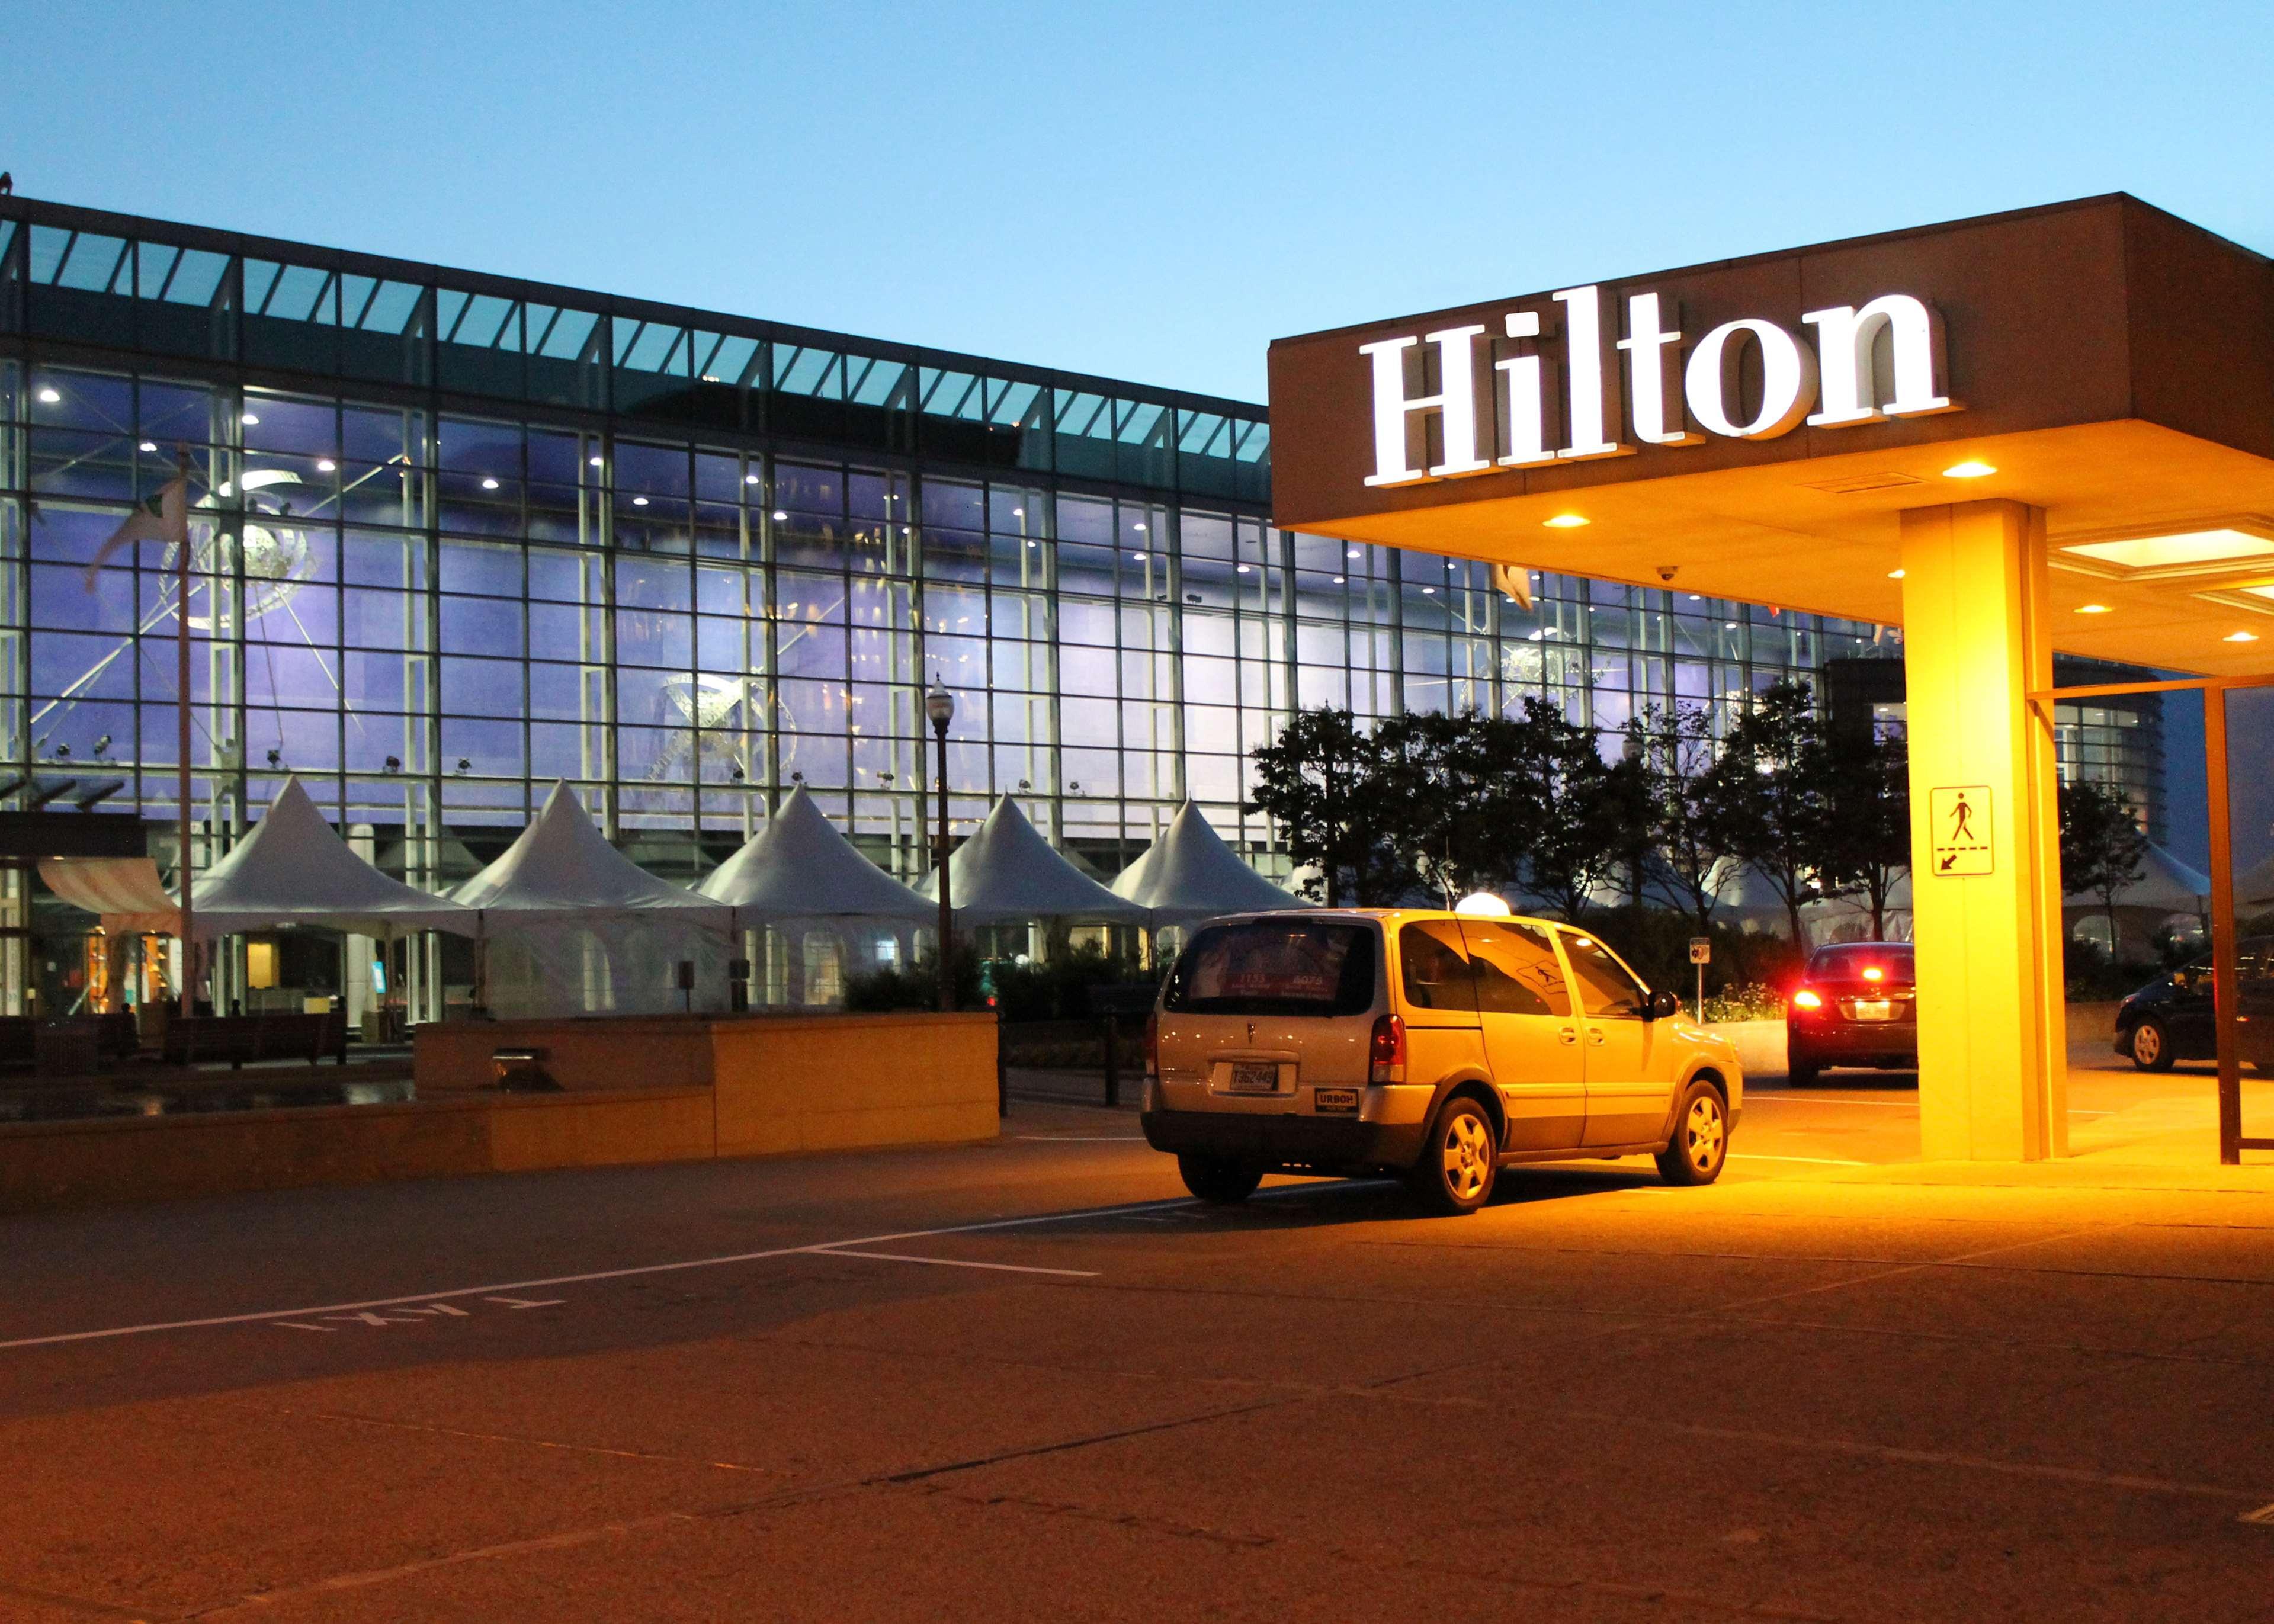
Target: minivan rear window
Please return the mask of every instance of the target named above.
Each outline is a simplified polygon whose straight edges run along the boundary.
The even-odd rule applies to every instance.
[[[1207,926],[1197,932],[1171,973],[1163,1004],[1169,1011],[1199,1014],[1326,1016],[1359,1014],[1372,1007],[1375,988],[1376,931],[1369,925],[1329,921],[1271,920]]]

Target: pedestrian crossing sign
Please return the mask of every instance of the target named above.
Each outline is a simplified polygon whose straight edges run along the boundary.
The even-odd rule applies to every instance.
[[[1992,873],[1994,854],[1991,811],[1991,790],[1985,786],[1934,787],[1930,793],[1931,872],[1938,876],[1970,876]]]

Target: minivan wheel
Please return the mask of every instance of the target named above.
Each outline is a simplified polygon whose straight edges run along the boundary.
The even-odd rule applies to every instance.
[[[1655,1159],[1660,1173],[1669,1184],[1698,1187],[1715,1182],[1726,1160],[1728,1132],[1726,1104],[1718,1090],[1703,1079],[1691,1082],[1683,1096],[1672,1139]]]
[[[1496,1177],[1497,1147],[1491,1121],[1477,1101],[1461,1096],[1451,1101],[1438,1113],[1420,1160],[1409,1175],[1409,1185],[1424,1204],[1442,1215],[1460,1215],[1475,1212],[1488,1201]]]
[[[2165,1030],[2160,1021],[2150,1017],[2140,1021],[2131,1032],[2128,1047],[2130,1056],[2137,1069],[2153,1071],[2170,1071],[2175,1058]]]
[[[1178,1159],[1179,1173],[1189,1192],[1199,1199],[1211,1204],[1231,1206],[1245,1202],[1259,1186],[1264,1170],[1257,1165],[1191,1154],[1180,1154]]]

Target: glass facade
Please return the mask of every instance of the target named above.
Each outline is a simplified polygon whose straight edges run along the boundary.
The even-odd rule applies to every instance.
[[[802,781],[880,863],[905,876],[926,866],[930,786],[920,691],[937,675],[960,701],[948,767],[952,818],[970,828],[997,792],[1016,793],[1044,831],[1107,874],[1137,854],[1186,796],[1269,872],[1269,831],[1239,814],[1246,757],[1299,705],[1506,709],[1536,693],[1607,731],[1649,701],[1727,699],[1835,656],[1897,651],[1891,632],[1667,592],[1546,576],[1531,612],[1490,590],[1483,565],[1279,532],[1269,522],[1269,427],[1258,406],[337,252],[4,199],[0,212],[0,756],[25,778],[100,770],[125,780],[103,808],[174,816],[176,601],[162,545],[122,553],[81,582],[96,545],[189,455],[205,483],[192,523],[193,758],[201,816],[222,846],[291,770],[343,825],[371,828],[381,862],[419,884],[448,884],[520,827],[555,777],[571,779],[614,837],[658,872],[691,879],[743,838],[787,786]]]

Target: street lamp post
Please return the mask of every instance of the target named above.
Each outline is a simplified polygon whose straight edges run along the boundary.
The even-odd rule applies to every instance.
[[[936,861],[938,907],[937,943],[938,1008],[944,1013],[953,1010],[952,900],[949,866],[949,832],[947,733],[955,709],[954,696],[937,679],[925,696],[926,713],[936,736],[937,754],[938,816]]]

